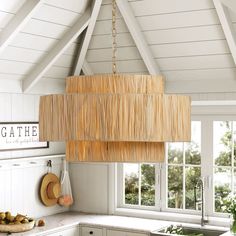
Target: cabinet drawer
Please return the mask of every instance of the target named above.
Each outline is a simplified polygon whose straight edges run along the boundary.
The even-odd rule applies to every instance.
[[[79,236],[79,232],[77,228],[77,227],[75,228],[68,229],[66,230],[62,230],[55,233],[44,235],[47,236]]]
[[[103,234],[103,230],[99,228],[91,227],[81,227],[81,233],[82,235],[80,236],[102,236]]]
[[[149,234],[142,233],[138,233],[130,232],[115,230],[107,230],[107,236],[146,236]]]

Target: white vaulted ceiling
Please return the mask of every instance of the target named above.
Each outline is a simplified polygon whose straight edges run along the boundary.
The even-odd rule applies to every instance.
[[[118,11],[117,30],[118,52],[117,50],[118,69],[119,73],[138,73],[147,74],[151,71],[146,65],[153,62],[166,78],[167,84],[167,92],[194,93],[224,93],[236,91],[236,71],[235,64],[222,27],[222,22],[219,18],[213,0],[129,0],[128,3],[135,18],[135,23],[140,31],[137,36],[145,40],[144,48],[137,47],[137,40],[132,38],[131,32],[133,28],[137,29],[135,25],[127,25],[121,14]],[[23,89],[25,81],[33,80],[38,69],[49,53],[53,51],[60,40],[64,40],[65,35],[82,17],[87,9],[89,9],[92,1],[78,0],[45,0],[35,10],[26,23],[3,50],[0,49],[0,87],[11,81],[19,81]],[[111,0],[103,0],[98,17],[90,18],[90,23],[96,22],[94,30],[90,29],[92,36],[88,33],[83,33],[84,40],[75,39],[70,45],[47,70],[43,71],[32,87],[39,86],[43,80],[47,84],[63,84],[66,77],[72,74],[80,52],[86,54],[83,73],[111,73]],[[0,0],[0,35],[6,29],[8,24],[22,8],[23,4],[32,0]],[[236,13],[228,7],[228,18],[232,24],[233,29],[236,33]],[[146,46],[148,52],[143,52]],[[147,61],[151,54],[151,60]],[[80,59],[84,60],[83,54]]]

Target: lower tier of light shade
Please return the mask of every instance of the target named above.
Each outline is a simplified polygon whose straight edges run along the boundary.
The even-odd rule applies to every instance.
[[[76,161],[83,162],[145,162],[149,163],[156,162],[163,162],[165,155],[165,143],[147,142],[102,142],[96,141],[98,142],[82,141],[68,141],[66,144],[66,155],[67,161],[72,162],[78,162]]]

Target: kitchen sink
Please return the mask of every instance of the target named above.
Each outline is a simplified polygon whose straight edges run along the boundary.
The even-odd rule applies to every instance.
[[[204,227],[193,227],[178,225],[170,225],[170,226],[163,228],[159,230],[153,231],[151,234],[151,236],[167,236],[171,235],[172,236],[176,235],[193,236],[218,236],[222,235],[227,232],[226,231],[214,229],[213,228],[209,229]],[[170,230],[171,228],[172,230]],[[171,233],[169,232],[171,231]]]

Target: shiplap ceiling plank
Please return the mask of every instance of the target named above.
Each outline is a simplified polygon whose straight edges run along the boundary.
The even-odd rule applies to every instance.
[[[0,56],[0,60],[3,60],[23,62],[37,64],[37,62],[41,60],[48,52],[44,52],[40,51],[26,49],[22,48],[18,48],[9,46],[4,50]],[[54,65],[64,67],[70,67],[72,66],[72,62],[74,58],[73,55],[69,55],[63,54],[55,63]]]
[[[202,41],[209,41],[224,40],[225,38],[224,34],[220,25],[214,25],[212,26],[206,26],[185,28],[169,29],[165,30],[145,31],[143,33],[145,37],[148,44],[149,45],[171,44],[174,43],[195,42]],[[91,40],[90,49],[108,48],[111,47],[111,36],[104,34],[105,35],[99,34],[101,35],[94,35]],[[117,33],[117,42],[118,46],[126,47],[127,46],[133,46],[135,45],[130,34],[128,33]]]
[[[55,44],[59,42],[59,40],[40,36],[36,35],[32,35],[24,33],[19,33],[13,41],[10,46],[32,50],[47,52],[51,50],[51,49]],[[65,51],[65,54],[73,55],[74,53],[75,47],[77,47],[78,46],[76,42],[73,42],[69,48]]]
[[[89,45],[94,29],[101,6],[102,0],[95,0],[93,3],[93,8],[89,24],[84,35],[82,42],[79,48],[78,49],[77,56],[75,62],[74,70],[73,71],[73,75],[80,75],[81,70],[83,66],[86,55]]]
[[[23,5],[27,0],[11,0],[9,1],[0,1],[0,11],[7,12],[15,14]]]
[[[155,74],[160,74],[160,70],[157,63],[156,63],[152,54],[142,33],[139,25],[136,21],[136,19],[131,9],[127,0],[117,0],[116,2],[119,9],[133,38],[147,68],[150,74],[156,75]]]
[[[4,50],[10,43],[13,39],[22,29],[26,24],[32,16],[42,5],[44,1],[45,0],[28,0],[19,10],[16,14],[10,21],[6,26],[1,32],[0,37],[0,52]]]
[[[214,0],[215,7],[219,18],[224,32],[226,38],[231,52],[233,58],[236,65],[236,32],[231,19],[230,16],[229,12],[228,7],[223,4],[221,0]]]
[[[63,37],[54,47],[49,54],[46,55],[40,62],[31,72],[24,80],[23,83],[23,91],[25,92],[29,91],[54,63],[65,51],[69,46],[83,31],[88,25],[90,20],[90,18],[91,12],[90,7],[79,19],[73,26],[73,27],[68,30]]]
[[[150,45],[151,50],[153,54],[154,58],[158,59],[163,58],[184,57],[193,56],[203,56],[207,54],[210,55],[229,54],[230,52],[226,40],[218,40],[216,41],[212,41],[194,42],[170,44],[154,45]],[[87,53],[87,62],[111,61],[111,48],[101,48],[97,49],[89,49]],[[140,59],[140,54],[135,46],[131,46],[127,47],[118,47],[117,54],[117,60],[123,60]]]
[[[231,0],[221,0],[221,2],[235,12],[236,12],[236,2]]]
[[[72,12],[81,13],[83,14],[88,7],[90,1],[84,0],[66,0],[68,1],[62,0],[46,0],[46,2],[45,3],[51,6],[54,6],[60,8],[65,9]]]
[[[92,70],[92,69],[89,64],[86,60],[85,58],[82,68],[83,72],[85,75],[93,75],[94,74]]]
[[[235,67],[234,63],[230,54],[224,54],[220,55],[212,55],[196,56],[188,57],[166,58],[155,59],[159,65],[162,72],[176,70],[174,71],[181,70],[189,70],[204,69],[231,68]],[[118,63],[119,71],[124,72],[128,72],[132,67],[132,71],[138,72],[141,71],[145,71],[145,67],[141,60],[124,60],[116,62]],[[90,62],[90,66],[91,66],[94,72],[101,73],[103,72],[107,73],[111,72],[111,62]]]
[[[200,80],[204,81],[205,80],[212,80],[213,83],[215,79],[224,81],[225,80],[235,80],[236,74],[236,68],[224,68],[222,69],[216,68],[213,69],[191,70],[175,71],[168,71],[164,72],[164,74],[168,79],[168,81],[181,81],[183,80],[191,82],[191,80]]]

